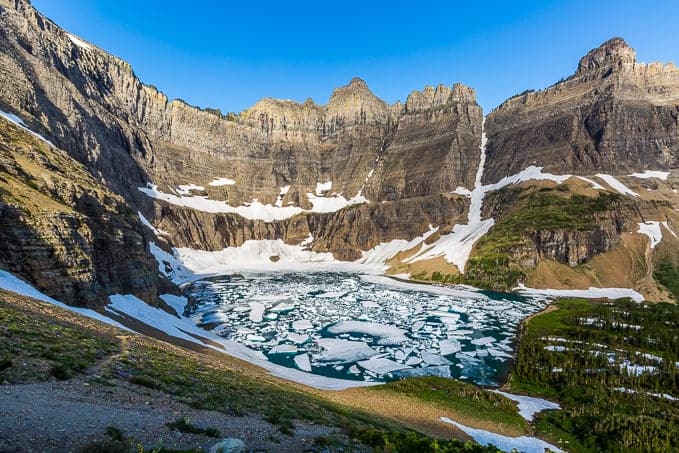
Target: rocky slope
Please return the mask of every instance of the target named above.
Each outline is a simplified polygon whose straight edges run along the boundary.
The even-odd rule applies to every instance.
[[[158,286],[171,286],[158,280],[157,264],[147,249],[142,224],[123,199],[104,187],[94,179],[87,169],[64,153],[3,118],[0,118],[0,257],[0,267],[32,282],[45,293],[66,303],[82,306],[99,307],[106,303],[108,295],[116,293],[133,293],[154,305],[157,301]]]
[[[488,114],[485,123],[473,89],[461,85],[429,87],[411,93],[404,103],[387,104],[372,93],[364,81],[357,78],[334,91],[325,105],[266,98],[238,115],[199,109],[166,97],[154,87],[142,84],[126,62],[64,31],[35,10],[27,0],[0,0],[0,109],[20,116],[30,129],[45,136],[90,172],[94,179],[122,197],[131,212],[141,211],[163,233],[149,238],[169,252],[174,246],[209,251],[241,246],[248,240],[278,240],[316,252],[329,252],[338,260],[356,261],[378,246],[398,240],[390,257],[384,257],[392,272],[406,272],[427,279],[471,283],[505,290],[520,282],[543,286],[634,286],[657,298],[662,292],[654,281],[654,261],[660,255],[665,263],[679,262],[666,246],[677,229],[673,208],[678,205],[673,170],[679,166],[679,70],[672,65],[636,63],[634,51],[618,37],[583,56],[574,75],[540,92],[530,91],[510,99]],[[664,234],[664,243],[656,249],[639,234],[640,224],[649,221]],[[604,268],[610,256],[625,256],[626,271],[614,276]],[[646,170],[668,172],[643,179],[626,175]],[[103,255],[92,261],[94,267],[109,267]],[[533,165],[558,176],[545,177]],[[72,246],[65,238],[58,239],[66,250]],[[543,179],[559,179],[553,188]],[[431,232],[426,241],[411,242]]]

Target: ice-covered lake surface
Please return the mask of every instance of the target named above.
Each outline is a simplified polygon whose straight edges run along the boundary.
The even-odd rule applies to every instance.
[[[186,294],[197,302],[189,314],[198,325],[263,353],[274,363],[330,377],[371,381],[385,381],[412,376],[433,375],[463,379],[482,385],[499,385],[505,377],[512,360],[514,339],[521,320],[546,306],[545,298],[531,298],[508,294],[480,292],[465,288],[449,288],[400,282],[390,278],[347,273],[289,273],[285,274],[237,274],[196,281],[187,288]]]

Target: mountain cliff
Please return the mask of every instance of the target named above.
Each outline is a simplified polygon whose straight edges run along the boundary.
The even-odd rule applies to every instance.
[[[488,161],[492,163],[484,174],[484,182],[495,182],[505,176],[517,173],[530,165],[542,166],[549,172],[585,175],[598,173],[625,174],[642,169],[664,170],[674,168],[679,164],[679,69],[670,63],[641,64],[636,61],[636,53],[621,38],[613,38],[590,52],[580,60],[577,71],[571,76],[539,92],[532,91],[513,97],[488,114],[486,123]]]
[[[585,54],[573,75],[540,92],[529,91],[509,99],[484,117],[473,89],[460,84],[429,86],[392,105],[376,97],[358,77],[333,92],[325,104],[265,98],[239,114],[226,114],[173,100],[138,79],[128,63],[67,32],[36,11],[27,0],[0,0],[0,110],[19,116],[27,128],[45,137],[81,166],[106,190],[116,194],[127,208],[142,215],[126,221],[133,229],[150,219],[143,242],[180,260],[178,249],[213,252],[242,247],[252,240],[311,253],[315,259],[374,261],[392,273],[405,273],[418,278],[507,289],[519,283],[558,287],[632,286],[652,297],[668,297],[654,277],[655,264],[672,267],[676,261],[671,245],[678,224],[673,208],[679,204],[673,171],[679,164],[679,70],[672,65],[637,63],[634,50],[618,37]],[[658,247],[643,238],[655,226],[664,237]],[[606,268],[614,256],[628,265],[614,276]],[[265,261],[278,262],[280,253],[262,245]],[[133,267],[136,258],[148,264],[146,245],[139,256],[119,259]],[[135,289],[155,298],[154,282]],[[107,260],[94,257],[93,266],[105,267]],[[64,238],[59,239],[62,249],[73,246]],[[6,262],[23,260],[17,251]]]

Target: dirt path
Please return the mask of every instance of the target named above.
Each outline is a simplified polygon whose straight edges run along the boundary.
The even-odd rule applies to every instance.
[[[318,436],[340,435],[337,429],[323,426],[297,422],[293,437],[280,434],[277,427],[258,417],[249,416],[237,417],[217,412],[196,410],[162,393],[116,381],[113,387],[91,382],[87,376],[80,376],[68,381],[46,382],[31,384],[0,386],[0,452],[55,452],[74,451],[79,447],[90,442],[106,439],[105,431],[110,425],[120,429],[124,434],[148,448],[160,446],[177,449],[200,448],[206,451],[220,439],[171,431],[165,424],[186,416],[195,426],[218,429],[223,437],[234,437],[243,440],[249,450],[276,452],[296,452],[309,450]]]

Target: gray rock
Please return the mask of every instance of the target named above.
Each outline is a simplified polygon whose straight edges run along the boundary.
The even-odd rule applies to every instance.
[[[241,453],[245,451],[245,444],[242,440],[233,438],[227,438],[214,445],[210,448],[209,453]]]

